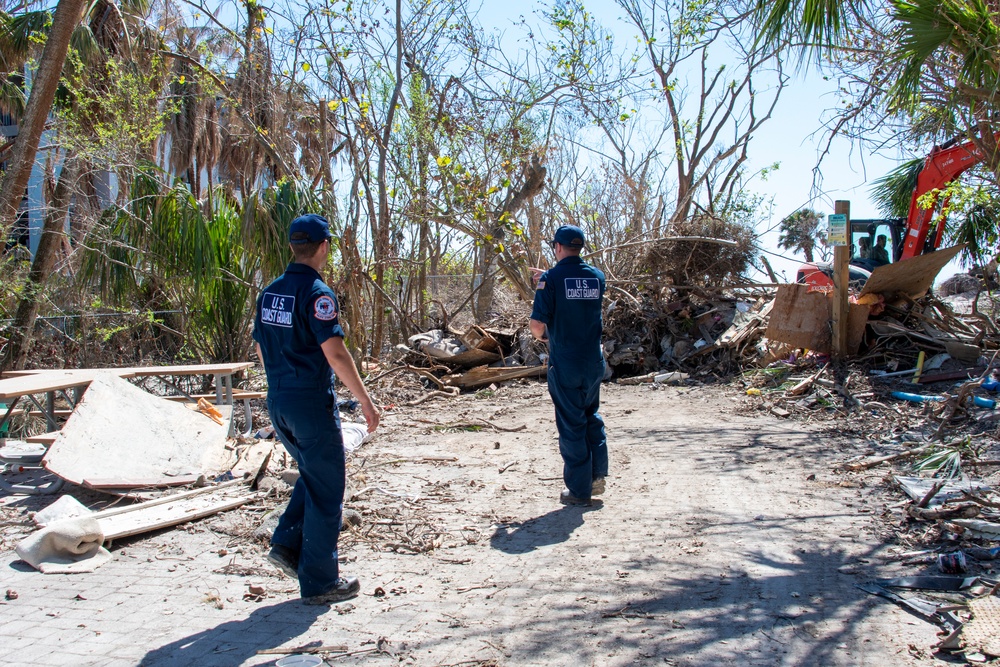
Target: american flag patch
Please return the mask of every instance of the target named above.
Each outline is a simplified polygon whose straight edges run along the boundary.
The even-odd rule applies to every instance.
[[[543,281],[539,281],[536,287],[536,290],[541,290],[545,289],[545,284],[547,284]]]

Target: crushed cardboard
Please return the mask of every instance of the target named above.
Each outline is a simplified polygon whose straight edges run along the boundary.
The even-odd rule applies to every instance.
[[[868,294],[880,294],[889,299],[895,298],[900,295],[914,299],[924,296],[930,288],[940,271],[965,248],[965,243],[878,267],[874,270],[861,291],[861,296]]]

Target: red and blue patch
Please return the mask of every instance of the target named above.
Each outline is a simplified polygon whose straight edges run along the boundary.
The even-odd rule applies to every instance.
[[[336,319],[337,313],[336,305],[332,297],[324,295],[318,298],[314,305],[314,315],[318,320],[325,321],[330,321]]]

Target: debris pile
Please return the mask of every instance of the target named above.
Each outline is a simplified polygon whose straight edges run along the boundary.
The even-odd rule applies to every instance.
[[[960,653],[970,662],[986,662],[988,658],[1000,657],[1000,644],[996,630],[1000,609],[1000,580],[995,575],[993,562],[1000,557],[1000,498],[988,485],[976,480],[949,477],[931,478],[894,475],[892,481],[910,500],[893,506],[902,530],[899,539],[901,546],[894,557],[901,565],[919,567],[925,571],[913,575],[879,580],[859,585],[862,590],[888,599],[942,628],[942,640],[934,647],[943,652]]]
[[[831,353],[832,290],[803,285],[761,286],[728,289],[676,285],[666,281],[610,280],[605,303],[603,349],[607,365],[606,379],[628,383],[651,382],[664,373],[677,372],[698,381],[727,379],[748,369],[773,369],[771,380],[781,378],[782,403],[793,397],[797,408],[828,407],[834,395],[848,407],[858,404],[851,391],[878,397],[883,393],[856,378],[808,377],[797,373],[816,373]],[[957,247],[876,269],[868,283],[851,295],[847,331],[847,347],[861,373],[874,370],[884,379],[921,366],[922,384],[975,377],[983,371],[983,356],[1000,348],[1000,331],[991,317],[972,306],[968,313],[955,312],[946,301],[925,295],[942,265],[961,248]],[[422,386],[399,402],[407,404],[491,386],[506,380],[545,375],[546,347],[531,338],[525,316],[504,326],[470,327],[464,331],[441,329],[419,333],[395,349],[391,367],[378,374],[378,379],[404,371],[418,378]],[[684,243],[672,243],[661,248],[655,244],[645,249],[644,263],[675,265]],[[803,356],[810,361],[803,368],[799,362]],[[796,383],[784,387],[784,378]]]
[[[673,222],[669,229],[670,236],[645,243],[634,264],[635,268],[648,275],[658,277],[660,283],[668,282],[673,286],[694,286],[723,285],[729,282],[739,282],[741,276],[745,275],[757,254],[757,236],[754,230],[746,225],[706,215],[696,215],[686,220]]]
[[[762,356],[759,346],[773,301],[767,289],[745,290],[739,293],[706,290],[678,292],[668,289],[638,291],[636,296],[621,289],[613,289],[605,304],[603,349],[607,365],[606,379],[634,378],[651,383],[655,375],[671,371],[721,378]],[[414,405],[437,396],[452,396],[463,390],[476,390],[514,379],[545,377],[548,347],[532,338],[525,319],[517,325],[470,327],[466,331],[432,330],[418,334],[394,349],[390,368],[374,373],[369,381],[378,384],[382,397],[391,396],[401,404]],[[400,378],[406,374],[419,379],[423,390]]]
[[[762,336],[772,301],[768,298],[720,293],[708,298],[691,294],[675,300],[665,300],[649,293],[636,297],[627,295],[611,300],[607,307],[604,326],[604,351],[610,377],[648,376],[660,371],[677,370],[699,375],[727,375],[760,356],[755,344]]]
[[[473,325],[463,331],[449,329],[428,331],[410,337],[406,344],[396,345],[390,360],[391,368],[374,372],[367,382],[379,386],[379,394],[383,399],[390,398],[401,404],[413,406],[435,397],[448,397],[457,395],[463,390],[473,390],[491,386],[504,381],[545,376],[547,355],[545,344],[535,341],[525,327],[518,328],[482,327]],[[412,375],[420,381],[419,388],[399,376]]]
[[[831,415],[854,409],[889,411],[903,409],[899,401],[927,404],[928,415],[937,416],[933,429],[952,430],[955,421],[977,414],[976,408],[993,408],[988,392],[995,389],[991,375],[998,367],[991,360],[1000,348],[1000,335],[989,316],[954,313],[947,303],[932,296],[882,303],[883,309],[879,315],[865,317],[857,331],[857,354],[849,366],[842,367],[834,374],[826,352],[788,343],[780,358],[770,359],[765,355],[758,359],[759,369],[744,370],[743,385],[754,404],[766,410],[801,412],[828,407]],[[775,306],[767,332],[772,335],[777,328],[775,317],[787,309],[780,303]],[[784,319],[786,329],[776,334],[784,341],[790,341],[788,319]],[[770,344],[769,351],[781,351],[780,346]],[[802,328],[799,333],[807,335],[808,329]]]

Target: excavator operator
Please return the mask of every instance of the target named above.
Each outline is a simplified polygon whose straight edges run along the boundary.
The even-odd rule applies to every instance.
[[[885,235],[878,235],[875,247],[872,248],[870,252],[870,257],[872,260],[880,265],[888,264],[890,260],[886,246],[887,238]]]

